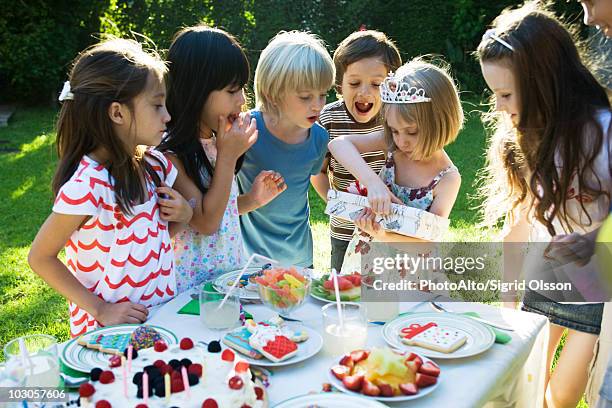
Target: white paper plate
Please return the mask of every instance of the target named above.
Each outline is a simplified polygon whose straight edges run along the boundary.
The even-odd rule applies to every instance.
[[[77,343],[78,337],[69,341],[66,345],[61,354],[61,360],[67,366],[73,369],[81,372],[88,373],[94,368],[99,367],[103,369],[109,367],[109,359],[113,355],[84,347]],[[107,335],[131,333],[136,329],[143,325],[137,324],[125,324],[120,325],[104,327],[90,332],[82,336],[101,335],[99,334]],[[176,344],[178,340],[175,334],[168,330],[158,326],[146,325],[156,330],[167,344]]]
[[[216,278],[213,283],[214,288],[222,293],[226,293],[231,287],[236,278],[240,278],[241,270],[228,272]],[[260,299],[257,288],[257,285],[250,283],[244,287],[238,287],[233,291],[238,295],[240,299],[253,300],[258,300]],[[261,271],[261,267],[248,267],[244,273],[248,275]]]
[[[241,353],[236,351],[240,356],[242,358],[249,362],[251,365],[263,367],[277,367],[291,365],[303,361],[316,355],[321,349],[323,344],[323,340],[320,334],[316,331],[308,327],[300,325],[299,329],[308,332],[308,340],[301,343],[297,343],[298,347],[298,352],[289,359],[278,362],[273,362],[265,358],[258,359],[254,359]],[[298,329],[296,328],[298,327],[286,322],[286,327]],[[225,343],[224,347],[229,347]]]
[[[434,385],[423,388],[419,388],[418,393],[414,395],[403,395],[391,397],[377,396],[368,396],[356,391],[348,390],[344,385],[341,380],[335,377],[331,371],[331,368],[338,364],[342,356],[339,356],[334,359],[334,364],[331,365],[328,370],[328,378],[330,383],[337,389],[350,395],[357,396],[363,399],[374,400],[385,402],[398,402],[412,400],[420,398],[429,394],[435,390],[439,385],[444,372],[441,372],[437,382]],[[420,356],[424,363],[432,360],[420,355]]]
[[[437,359],[451,359],[469,357],[482,353],[487,350],[494,344],[495,338],[495,334],[491,328],[472,319],[458,314],[446,313],[428,312],[426,313],[416,313],[400,316],[384,325],[382,331],[383,337],[386,343],[393,348],[401,350],[409,350],[418,354]],[[466,343],[452,353],[444,353],[420,347],[407,345],[401,342],[399,335],[400,330],[412,324],[419,324],[423,325],[429,322],[434,322],[441,326],[447,327],[458,330],[464,333],[467,337]]]
[[[385,408],[385,405],[375,400],[359,396],[339,393],[329,393],[309,394],[291,398],[280,403],[274,406],[274,408],[309,408],[315,406],[319,406],[327,408],[346,408],[350,407],[371,408]]]

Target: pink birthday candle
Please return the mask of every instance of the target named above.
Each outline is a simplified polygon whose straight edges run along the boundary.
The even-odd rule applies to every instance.
[[[147,372],[145,371],[142,378],[143,384],[143,401],[145,405],[148,403],[149,391],[149,380]]]
[[[188,379],[187,370],[184,365],[181,368],[182,377],[184,385],[185,391],[186,391],[188,400],[190,399],[190,387]]]
[[[123,383],[123,387],[124,395],[127,399],[128,395],[127,380],[126,363],[126,360],[124,356],[122,356],[122,367]]]
[[[130,344],[128,347],[128,372],[131,373],[132,356],[133,352],[133,346]]]

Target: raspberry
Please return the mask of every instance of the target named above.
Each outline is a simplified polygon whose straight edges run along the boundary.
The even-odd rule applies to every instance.
[[[80,385],[79,389],[79,393],[80,397],[88,398],[92,396],[94,394],[95,390],[95,389],[91,383],[85,383]]]
[[[167,374],[171,374],[173,372],[173,368],[170,365],[166,364],[164,366],[160,368],[160,373],[163,375]]]
[[[161,370],[162,367],[165,366],[165,362],[162,360],[157,360],[153,363],[153,367],[154,366]]]
[[[244,361],[241,361],[236,364],[235,369],[236,373],[240,373],[238,374],[245,373],[249,368],[249,363]]]
[[[188,350],[194,347],[193,341],[189,338],[183,338],[180,342],[180,349],[184,350]]]
[[[234,376],[229,379],[228,384],[231,389],[238,390],[242,388],[243,387],[243,383],[242,379],[238,376]]]
[[[172,380],[171,385],[171,393],[176,393],[184,391],[184,385],[181,378],[181,380]]]
[[[113,373],[112,372],[107,370],[108,371],[104,371],[101,373],[99,381],[103,384],[109,384],[113,382],[114,382],[115,378]]]
[[[108,401],[104,400],[100,400],[95,404],[95,408],[112,408],[112,406]]]
[[[202,405],[202,408],[218,408],[218,404],[217,403],[214,399],[210,398],[209,398],[205,400]]]
[[[257,400],[263,400],[264,390],[260,387],[255,387],[254,389],[255,391]]]
[[[147,408],[149,407],[145,404],[139,404],[134,408]]]
[[[221,357],[223,361],[233,362],[235,358],[235,354],[232,350],[228,349],[226,349],[222,352],[222,356]]]
[[[156,340],[154,344],[154,350],[157,352],[161,352],[165,351],[168,347],[164,340]]]
[[[112,368],[121,366],[121,357],[117,355],[113,355],[115,356],[110,357],[109,362],[109,367],[111,367]]]
[[[199,364],[195,363],[195,364],[190,365],[188,369],[187,370],[189,374],[194,374],[198,376],[198,377],[202,377],[203,368],[201,364]]]

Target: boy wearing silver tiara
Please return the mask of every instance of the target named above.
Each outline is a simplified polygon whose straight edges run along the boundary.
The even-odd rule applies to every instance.
[[[340,43],[333,56],[336,72],[335,84],[337,92],[342,98],[325,106],[320,114],[320,122],[329,133],[330,141],[339,136],[352,135],[364,135],[374,132],[382,132],[383,128],[380,118],[381,101],[378,87],[391,71],[395,71],[401,64],[401,58],[398,50],[393,42],[387,38],[385,34],[374,30],[365,30],[352,33]],[[344,168],[329,152],[326,156],[320,175],[313,177],[313,184],[319,195],[325,200],[329,188],[358,194],[365,191],[353,175]],[[331,249],[331,267],[339,271],[342,265],[346,250],[353,234],[355,224],[330,216]],[[362,152],[361,156],[372,170],[378,174],[386,161],[383,151]]]

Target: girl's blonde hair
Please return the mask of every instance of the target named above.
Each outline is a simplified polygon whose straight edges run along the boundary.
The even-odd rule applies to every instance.
[[[259,110],[276,115],[280,114],[278,107],[288,92],[306,89],[329,90],[334,83],[335,71],[333,61],[321,40],[313,34],[297,31],[279,32],[262,52],[255,73],[255,86],[256,105]]]
[[[419,58],[416,58],[400,67],[394,77],[398,82],[408,84],[409,86],[423,89],[426,97],[431,98],[429,102],[399,104],[383,103],[383,117],[387,116],[390,109],[395,109],[405,122],[417,123],[419,136],[418,141],[412,156],[419,160],[430,158],[433,153],[454,141],[463,125],[464,116],[457,88],[447,69],[434,65]],[[396,149],[392,134],[385,120],[384,124],[386,144],[391,152]]]

